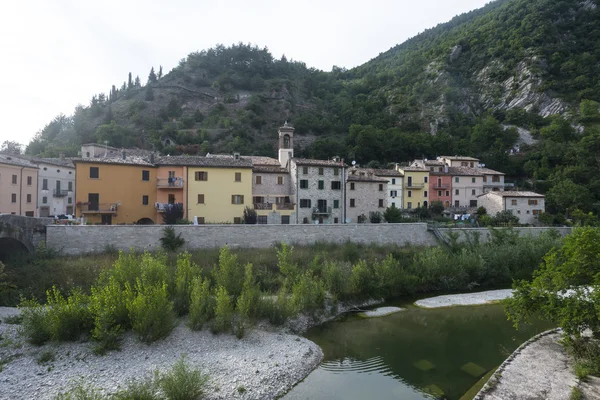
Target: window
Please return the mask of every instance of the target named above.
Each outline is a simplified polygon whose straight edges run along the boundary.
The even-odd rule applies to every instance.
[[[477,207],[477,200],[470,200],[470,207]]]
[[[31,203],[32,199],[32,195],[31,194],[27,194],[26,197],[26,201],[27,203]]]
[[[352,182],[350,184],[350,190],[355,190],[355,184],[356,183]]]
[[[68,197],[67,201],[68,199],[68,204],[72,204],[72,199],[73,198],[69,197]]]
[[[395,197],[397,196],[397,192],[396,190],[392,190],[391,192],[390,190],[390,195],[391,197]]]
[[[528,201],[528,205],[538,205],[538,200],[536,199],[529,199]]]
[[[334,223],[337,224],[339,223],[339,218],[335,217],[334,219]]]
[[[302,169],[303,172],[301,172],[305,175],[309,174],[308,173],[308,167],[306,166],[305,165]]]
[[[445,193],[446,196],[450,196],[450,192],[448,189]]]
[[[528,210],[527,209],[526,214],[530,214],[530,210]]]
[[[235,172],[235,179],[234,177],[235,182],[241,182],[242,178],[241,180],[241,172]]]
[[[511,205],[516,206],[517,204],[517,199],[512,199],[511,201]]]
[[[496,175],[492,177],[492,182],[500,182],[500,177]]]
[[[257,224],[267,224],[267,216],[257,216]]]
[[[319,180],[318,183],[318,188],[319,190],[323,190],[324,188],[324,182],[323,180]]]
[[[30,186],[32,185],[32,178],[33,177],[29,176],[27,178],[27,185]]]
[[[242,222],[242,218],[240,217],[234,217],[234,224],[241,224]]]
[[[393,184],[397,183],[395,181],[397,180],[394,178],[392,178],[391,183]]]
[[[334,209],[338,209],[339,207],[339,200],[333,200],[333,207]]]
[[[532,210],[533,215],[539,215],[541,214],[541,210]]]
[[[42,202],[43,204],[47,204],[47,197],[43,196],[45,197],[42,197]]]
[[[428,178],[426,175],[424,178],[424,183],[428,183]]]
[[[175,204],[175,195],[173,194],[168,194],[168,204]]]
[[[412,192],[410,189],[407,193],[407,197],[412,197]]]
[[[335,176],[339,175],[339,168],[335,167],[333,171],[334,175],[337,175]]]
[[[379,199],[378,202],[378,207],[382,208],[383,206],[384,208],[384,201],[383,199]]]
[[[383,184],[379,184],[379,191],[383,191]]]
[[[331,184],[331,189],[334,190],[340,190],[341,188],[341,182],[339,181],[332,181]]]
[[[350,207],[355,207],[355,199],[351,198],[353,199],[350,199]]]
[[[281,218],[281,224],[290,224],[290,216],[286,215],[282,215]]]
[[[17,175],[12,175],[12,184],[17,184]]]
[[[407,208],[410,209],[412,209],[412,202],[408,202],[407,204]]]
[[[476,178],[474,177],[472,177],[472,183],[476,183]]]
[[[34,217],[34,212],[32,211],[26,211],[25,214],[26,217]]]
[[[203,194],[198,194],[197,197],[197,204],[204,204],[205,202],[205,195]]]
[[[323,167],[319,167],[318,172],[319,175],[324,175],[324,169]]]
[[[73,183],[74,182],[70,181],[68,183],[68,191],[72,191],[73,189]]]
[[[256,176],[255,179],[255,183],[258,185],[262,184],[262,176]]]
[[[308,180],[300,180],[300,188],[303,189],[308,189]]]
[[[455,189],[455,195],[459,195],[459,189]]]
[[[42,184],[42,190],[48,190],[48,179],[43,179]]]
[[[311,200],[309,199],[300,199],[300,208],[310,208],[311,206]]]
[[[483,182],[486,183],[487,181],[487,177],[485,176],[483,176]]]
[[[277,184],[279,185],[283,185],[284,183],[284,177],[282,176],[278,176],[277,179]]]
[[[244,196],[242,195],[232,195],[232,204],[244,204]]]
[[[476,190],[474,189],[472,189],[472,195],[476,195]]]
[[[205,224],[205,217],[197,217],[198,223],[199,224]]]
[[[148,205],[149,201],[149,199],[148,195],[143,195],[142,198],[142,204],[144,205]]]
[[[89,158],[90,156],[90,152],[86,152],[86,157]]]
[[[12,203],[16,203],[17,201],[17,194],[13,193],[12,195],[11,193],[11,201]]]
[[[424,191],[424,197],[428,197],[428,191]]]
[[[149,181],[150,179],[150,171],[148,170],[142,170],[142,181]]]
[[[208,172],[206,171],[196,171],[195,174],[195,180],[198,181],[207,181],[208,179]]]
[[[463,162],[465,161],[461,162],[461,166],[468,166],[468,162]]]
[[[99,179],[99,167],[90,167],[90,178],[95,179]]]
[[[392,208],[395,208],[396,207],[395,202],[392,202],[391,205]]]
[[[441,197],[442,195],[442,191],[438,191],[438,197]]]
[[[455,177],[455,183],[458,183],[459,181],[459,177]]]

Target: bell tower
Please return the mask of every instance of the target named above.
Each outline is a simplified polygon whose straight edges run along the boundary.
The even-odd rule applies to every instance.
[[[293,140],[294,128],[290,125],[286,121],[283,126],[279,128],[278,132],[279,136],[279,151],[278,158],[280,163],[282,167],[286,168],[290,159],[293,158]]]

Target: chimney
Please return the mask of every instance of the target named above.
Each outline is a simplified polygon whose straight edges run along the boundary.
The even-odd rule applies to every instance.
[[[61,153],[63,152],[59,153],[59,158],[61,161],[64,160],[65,157],[65,153]]]
[[[150,156],[150,163],[153,164],[154,164],[155,160],[155,158],[154,153],[151,153]]]
[[[233,156],[234,154],[234,158],[236,161],[240,159],[240,153],[234,153]]]
[[[124,150],[122,150],[122,159],[125,160],[126,160],[126,151]]]

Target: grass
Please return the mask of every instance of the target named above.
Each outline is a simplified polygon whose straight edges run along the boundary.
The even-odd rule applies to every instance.
[[[565,344],[568,350],[574,357],[574,372],[577,377],[582,380],[591,375],[594,376],[600,376],[600,340],[587,337],[582,337],[564,341]]]
[[[583,392],[577,387],[573,387],[570,394],[569,399],[570,400],[581,400],[585,397],[583,397]]]
[[[55,361],[56,357],[56,355],[54,351],[50,350],[46,350],[41,352],[38,356],[36,360],[38,364],[42,365]]]

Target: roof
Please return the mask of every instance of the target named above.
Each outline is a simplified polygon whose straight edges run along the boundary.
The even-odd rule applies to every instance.
[[[345,167],[346,165],[343,161],[325,160],[306,159],[300,158],[294,158],[291,160],[297,164],[297,165],[306,166],[332,167]]]
[[[427,166],[442,166],[446,165],[445,163],[440,161],[434,160],[427,160],[423,163]]]
[[[106,158],[75,158],[72,160],[74,164],[80,163],[99,164],[111,164],[120,165],[143,166],[154,167],[156,166],[145,159],[140,157],[127,157],[124,159],[121,157],[108,157]]]
[[[429,172],[429,169],[427,168],[415,166],[405,166],[404,167],[400,167],[398,168],[402,171],[417,172]]]
[[[17,166],[22,167],[34,168],[37,169],[37,165],[36,165],[25,159],[19,157],[19,155],[5,154],[0,154],[0,163],[4,164]]]
[[[493,191],[477,196],[479,197],[492,194],[501,197],[520,197],[525,198],[529,197],[542,198],[546,197],[544,195],[529,191]]]
[[[456,156],[441,156],[437,158],[441,159],[442,158],[450,160],[461,161],[479,161],[479,159],[471,157],[465,156],[460,156],[454,155]]]
[[[489,175],[506,175],[502,172],[501,172],[486,168],[478,168],[476,169],[480,171],[484,174]]]
[[[279,160],[271,157],[261,156],[248,156],[244,158],[250,158],[254,166],[260,165],[261,166],[277,166],[281,167]]]
[[[401,172],[396,170],[390,169],[375,169],[373,173],[377,176],[387,176],[398,177],[402,177],[405,175]]]
[[[482,169],[476,168],[464,167],[460,166],[462,167],[448,167],[448,174],[454,176],[482,176],[485,174],[480,170]]]
[[[252,168],[252,161],[247,157],[240,157],[236,159],[233,155],[223,155],[221,156],[211,156],[207,157],[197,156],[169,156],[159,157],[155,160],[157,165],[170,165],[193,166],[203,167],[224,168]]]
[[[271,173],[286,174],[288,173],[287,169],[279,166],[261,165],[254,165],[252,171],[255,173]]]

